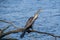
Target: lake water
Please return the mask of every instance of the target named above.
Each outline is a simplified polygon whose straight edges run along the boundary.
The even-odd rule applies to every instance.
[[[19,28],[24,28],[25,25],[27,20],[28,20],[28,18],[32,16],[36,13],[38,9],[39,9],[43,10],[41,11],[38,18],[35,22],[33,26],[33,30],[34,28],[35,30],[45,32],[52,33],[59,36],[60,34],[60,20],[59,22],[60,18],[60,0],[0,0],[0,20],[4,20],[12,22]],[[55,40],[54,37],[53,37],[46,35],[35,33],[26,34],[23,39],[20,38],[20,36],[21,32],[20,32],[16,34],[12,34],[6,37],[7,39],[7,37],[10,38],[16,38],[20,40],[51,40]],[[10,25],[2,22],[0,22],[0,23],[0,28],[4,28],[5,26]],[[11,27],[7,30],[12,30],[15,28]],[[57,40],[60,40],[58,37]]]

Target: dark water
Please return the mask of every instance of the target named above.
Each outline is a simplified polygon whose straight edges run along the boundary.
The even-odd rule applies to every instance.
[[[35,12],[39,9],[43,10],[41,11],[43,12],[40,12],[39,16],[35,23],[33,27],[35,30],[40,31],[46,32],[53,33],[56,35],[60,35],[60,15],[59,17],[60,13],[60,0],[0,0],[0,20],[12,21],[16,26],[20,28],[24,27],[25,24],[28,18],[34,15]],[[26,36],[22,39],[19,37],[21,33],[17,33],[17,34],[10,35],[6,37],[7,39],[7,37],[10,38],[16,38],[22,40],[54,40],[54,37],[49,36],[45,35],[45,36],[41,34],[42,35],[35,33],[31,33],[27,35],[24,35]],[[2,23],[1,21],[0,26],[0,28],[3,28],[8,25],[6,23]],[[12,30],[14,29],[10,27],[8,30]],[[58,40],[60,40],[59,38]]]

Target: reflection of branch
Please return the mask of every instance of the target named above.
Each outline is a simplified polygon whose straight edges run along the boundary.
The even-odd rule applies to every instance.
[[[15,27],[13,28],[19,28],[17,27],[11,22],[6,21],[4,20],[0,20],[2,22],[8,23],[12,25],[13,26]]]
[[[13,30],[2,34],[0,37],[0,38],[4,38],[3,37],[8,35],[14,33],[22,32],[24,29],[25,28],[21,28],[19,29]],[[60,36],[55,36],[54,34],[45,32],[41,32],[34,30],[28,30],[31,32],[35,32],[41,34],[46,34],[56,38],[58,38],[56,37],[60,38]]]

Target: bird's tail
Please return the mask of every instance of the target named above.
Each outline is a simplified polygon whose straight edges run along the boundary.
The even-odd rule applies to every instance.
[[[20,37],[21,38],[23,38],[25,34],[25,32],[28,30],[24,30]]]

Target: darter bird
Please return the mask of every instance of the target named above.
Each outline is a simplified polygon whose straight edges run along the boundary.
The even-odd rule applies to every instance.
[[[33,29],[32,26],[33,25],[35,21],[38,17],[40,10],[40,8],[35,14],[32,18],[31,16],[26,23],[25,28],[23,32],[20,36],[20,38],[23,38],[26,32],[31,33],[28,31],[30,28]]]

